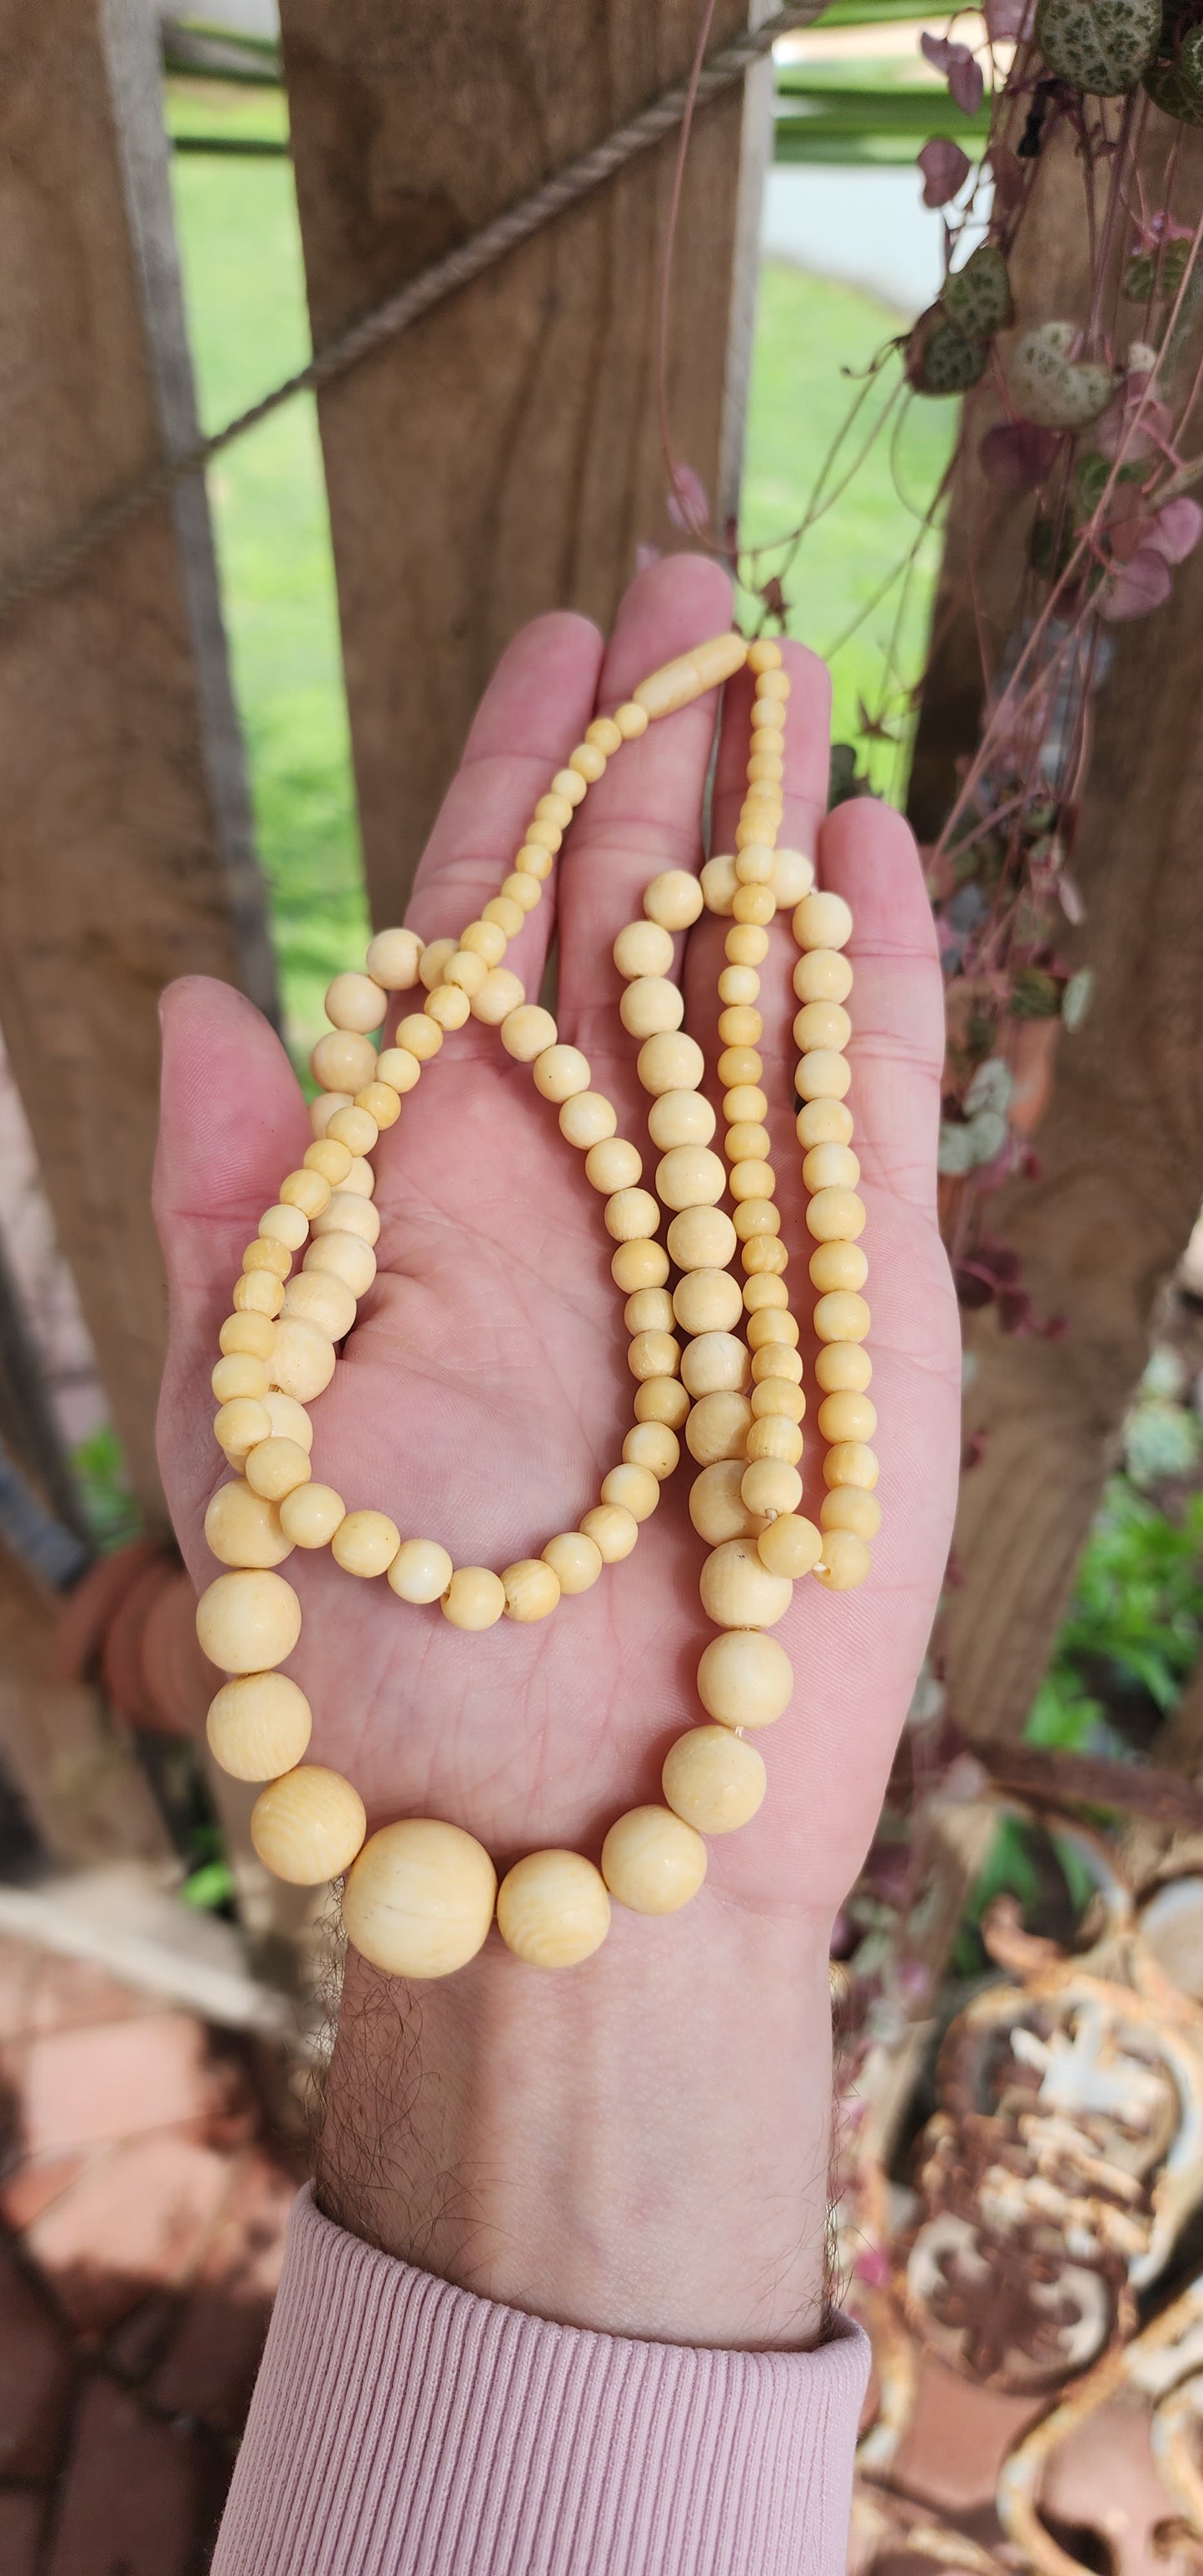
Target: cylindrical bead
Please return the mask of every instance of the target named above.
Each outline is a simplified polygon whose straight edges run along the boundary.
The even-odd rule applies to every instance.
[[[747,649],[742,637],[726,633],[692,649],[656,671],[633,692],[633,701],[652,719],[671,713],[723,682],[743,666]]]

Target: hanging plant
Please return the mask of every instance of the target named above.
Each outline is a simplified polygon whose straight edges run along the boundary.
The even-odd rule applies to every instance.
[[[1039,0],[1035,25],[1036,39],[1049,70],[1086,94],[1111,97],[1131,91],[1154,60],[1160,34],[1160,0]]]

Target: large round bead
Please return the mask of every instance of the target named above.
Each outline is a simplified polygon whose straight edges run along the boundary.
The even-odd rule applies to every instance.
[[[698,1694],[707,1713],[725,1727],[755,1729],[777,1720],[789,1704],[793,1690],[793,1667],[779,1642],[759,1632],[733,1631],[713,1639],[702,1652],[697,1673]]]
[[[568,1850],[550,1849],[531,1853],[513,1866],[503,1881],[497,1899],[498,1927],[507,1946],[526,1963],[544,1967],[560,1967],[579,1963],[599,1948],[609,1929],[610,1905],[605,1883],[596,1867],[581,1855]]]
[[[311,1710],[306,1696],[290,1678],[277,1672],[257,1672],[228,1681],[210,1703],[206,1723],[209,1746],[219,1766],[232,1776],[247,1781],[271,1780],[293,1769],[302,1760],[311,1736]]]
[[[389,1974],[410,1979],[438,1978],[465,1966],[482,1947],[490,1928],[496,1892],[496,1873],[484,1847],[460,1827],[433,1819],[407,1819],[385,1826],[369,1838],[349,1874],[343,1893],[343,1919],[348,1938],[365,1958]]]
[[[669,1808],[649,1804],[628,1812],[613,1825],[605,1839],[601,1856],[601,1873],[612,1895],[627,1908],[646,1914],[665,1914],[679,1909],[696,1894],[706,1874],[707,1853],[700,1834]]]
[[[213,1582],[199,1598],[196,1617],[197,1634],[203,1652],[219,1669],[236,1675],[276,1667],[293,1651],[301,1632],[301,1607],[292,1587],[273,1571],[248,1569],[227,1573]]]
[[[219,1486],[207,1507],[204,1524],[205,1539],[212,1553],[222,1564],[234,1568],[271,1569],[286,1561],[294,1543],[283,1531],[275,1504],[255,1493],[244,1479],[238,1479]]]
[[[665,1759],[662,1776],[663,1792],[671,1810],[700,1834],[714,1835],[737,1829],[753,1818],[762,1803],[768,1783],[764,1759],[753,1745],[720,1724],[698,1725],[677,1739]]]
[[[792,1601],[792,1585],[788,1579],[771,1573],[760,1558],[753,1538],[738,1538],[723,1542],[710,1553],[703,1567],[699,1585],[702,1603],[707,1616],[718,1626],[731,1630],[759,1630],[771,1627],[784,1616]]]
[[[334,1770],[315,1765],[296,1768],[267,1785],[254,1804],[249,1822],[252,1841],[259,1858],[274,1875],[294,1884],[312,1886],[340,1875],[349,1867],[363,1841],[367,1821],[362,1801],[352,1785]]]

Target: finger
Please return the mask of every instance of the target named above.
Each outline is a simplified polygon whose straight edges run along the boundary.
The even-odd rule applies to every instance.
[[[855,978],[849,1005],[854,1027],[850,1048],[857,1150],[865,1181],[929,1213],[934,1208],[941,1077],[944,1051],[944,997],[933,916],[914,839],[900,815],[873,800],[857,798],[843,804],[822,824],[818,866],[822,883],[847,899],[854,924],[849,950]]]

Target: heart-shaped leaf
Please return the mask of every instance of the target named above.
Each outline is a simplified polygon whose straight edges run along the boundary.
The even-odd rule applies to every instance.
[[[974,251],[965,265],[946,280],[942,299],[949,317],[971,338],[990,339],[1013,319],[1010,285],[1005,258],[996,245],[984,242]]]
[[[1025,421],[999,423],[986,432],[981,444],[980,459],[986,478],[998,489],[1016,494],[1036,490],[1046,479],[1060,451],[1061,441],[1057,433]]]
[[[1012,392],[1023,417],[1041,427],[1080,430],[1099,417],[1113,396],[1114,379],[1110,369],[1094,361],[1072,361],[1066,353],[1075,336],[1073,324],[1051,322],[1024,333],[1012,353],[1008,373]]]
[[[917,164],[924,177],[923,203],[930,208],[937,208],[954,198],[969,175],[972,166],[966,154],[951,138],[936,136],[928,141],[917,156]]]
[[[1150,547],[1142,547],[1117,575],[1109,576],[1101,588],[1097,602],[1099,614],[1110,622],[1126,621],[1146,615],[1165,603],[1172,590],[1172,574],[1164,556]]]
[[[985,343],[967,336],[948,316],[941,304],[935,305],[919,318],[906,345],[906,373],[916,392],[939,397],[961,395],[979,381],[987,366],[988,352]]]
[[[1183,494],[1170,499],[1155,515],[1148,543],[1170,563],[1182,562],[1193,550],[1203,533],[1203,509],[1198,502]]]
[[[1160,0],[1039,0],[1036,16],[1036,38],[1049,70],[1089,94],[1115,96],[1132,89],[1154,60],[1160,34]]]

